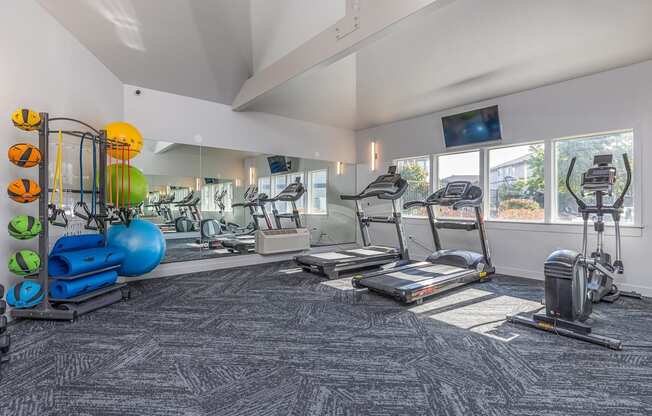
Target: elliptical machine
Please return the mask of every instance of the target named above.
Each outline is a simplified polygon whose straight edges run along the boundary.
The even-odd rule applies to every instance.
[[[623,274],[624,268],[621,258],[621,249],[620,220],[625,196],[631,184],[632,174],[627,154],[622,155],[627,175],[625,184],[620,194],[610,206],[604,203],[605,196],[613,196],[617,175],[616,168],[612,165],[613,155],[595,155],[592,167],[582,174],[581,189],[581,196],[591,195],[595,197],[595,204],[591,205],[577,195],[569,184],[577,158],[572,159],[566,177],[566,187],[576,202],[583,221],[583,240],[581,253],[571,250],[558,250],[549,255],[544,265],[545,285],[545,313],[534,314],[532,318],[518,314],[508,318],[512,322],[530,326],[617,350],[622,350],[622,341],[591,333],[591,326],[586,322],[592,311],[593,304],[602,301],[613,302],[621,296],[640,297],[640,295],[620,292],[614,283],[616,274]],[[611,215],[614,224],[616,244],[616,254],[613,263],[610,254],[604,251],[604,215]],[[597,239],[595,251],[588,253],[588,222],[591,215],[596,215],[593,221]]]

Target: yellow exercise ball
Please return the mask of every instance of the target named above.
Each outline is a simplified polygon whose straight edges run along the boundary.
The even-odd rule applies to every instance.
[[[108,152],[111,157],[121,160],[131,159],[140,153],[143,146],[143,140],[139,131],[131,124],[124,122],[114,122],[106,125],[107,137],[110,142],[127,146],[110,147]]]

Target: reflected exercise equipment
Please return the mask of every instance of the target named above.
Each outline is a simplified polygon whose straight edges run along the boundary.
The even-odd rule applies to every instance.
[[[296,177],[294,182],[287,186],[273,198],[269,199],[263,200],[263,204],[268,203],[272,205],[272,212],[276,225],[276,229],[258,230],[255,234],[255,251],[259,254],[272,254],[306,250],[310,248],[310,235],[308,230],[302,227],[300,216],[296,203],[305,193],[305,188],[301,182],[301,177]],[[291,208],[291,213],[279,213],[276,203],[290,204]],[[295,228],[283,228],[281,219],[288,219],[295,223]]]

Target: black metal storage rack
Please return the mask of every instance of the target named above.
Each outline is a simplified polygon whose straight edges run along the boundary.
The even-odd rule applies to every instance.
[[[48,269],[49,241],[49,226],[48,203],[49,176],[48,172],[49,156],[49,134],[55,132],[50,130],[50,121],[63,121],[76,123],[92,131],[90,137],[87,132],[62,130],[63,134],[80,138],[85,135],[85,140],[92,140],[99,145],[99,172],[98,183],[99,219],[102,232],[106,238],[106,177],[107,147],[115,145],[107,140],[106,130],[97,130],[82,121],[64,117],[50,118],[48,113],[39,113],[41,120],[38,130],[39,140],[38,146],[42,156],[39,165],[38,183],[44,193],[38,200],[38,217],[42,225],[42,229],[38,241],[38,253],[41,260],[41,265],[37,278],[41,285],[45,294],[43,301],[33,308],[25,309],[13,308],[10,315],[15,319],[19,318],[74,321],[78,316],[128,298],[130,294],[127,284],[116,284],[69,299],[52,299],[49,295],[49,287],[50,279]],[[69,279],[81,277],[80,275],[67,278]]]

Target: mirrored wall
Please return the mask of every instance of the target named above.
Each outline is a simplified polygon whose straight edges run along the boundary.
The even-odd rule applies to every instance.
[[[342,163],[298,158],[282,155],[272,155],[158,141],[146,140],[142,153],[132,162],[146,177],[148,185],[148,197],[142,206],[141,218],[155,223],[165,234],[168,247],[164,263],[250,254],[254,253],[253,246],[229,246],[223,242],[229,239],[252,240],[256,229],[295,228],[298,221],[286,217],[296,209],[300,226],[308,230],[312,247],[355,242],[356,224],[354,207],[351,201],[342,201],[339,195],[355,193],[355,165]],[[276,195],[296,181],[302,182],[304,191],[295,202],[273,201]]]

